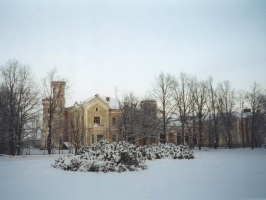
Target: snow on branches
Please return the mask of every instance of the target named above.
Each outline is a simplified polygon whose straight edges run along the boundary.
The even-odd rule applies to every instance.
[[[65,170],[72,171],[78,171],[105,172],[114,172],[135,171],[147,169],[147,165],[145,163],[146,160],[150,160],[166,158],[179,159],[190,159],[194,158],[193,153],[186,145],[177,146],[173,144],[162,144],[151,146],[140,146],[138,147],[133,144],[122,141],[118,143],[112,143],[106,140],[102,140],[99,142],[95,143],[91,146],[81,148],[78,155],[74,155],[70,154],[64,155],[55,160],[55,164],[52,164],[53,167]]]

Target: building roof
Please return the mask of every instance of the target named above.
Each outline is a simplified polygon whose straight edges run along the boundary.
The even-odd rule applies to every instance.
[[[115,99],[110,97],[104,96],[100,96],[96,94],[97,95],[88,98],[81,102],[79,103],[82,104],[88,102],[98,97],[99,98],[105,102],[109,104],[110,109],[119,109],[119,101]],[[109,101],[107,101],[108,99],[109,98]]]
[[[180,122],[179,118],[173,118],[169,120],[169,122],[168,126],[181,126],[181,120]]]
[[[243,113],[242,114],[243,119],[244,118],[248,118],[252,117],[252,112],[245,112]],[[235,115],[237,118],[241,118],[241,113],[237,112],[236,111]]]

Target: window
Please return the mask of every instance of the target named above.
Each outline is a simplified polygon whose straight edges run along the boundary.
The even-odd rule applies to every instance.
[[[116,126],[116,118],[112,118],[112,126]]]
[[[102,135],[97,135],[97,142],[101,141],[102,139],[103,141],[103,135],[101,134]]]
[[[95,109],[97,112],[99,110],[97,106]]]
[[[100,124],[100,117],[94,117],[94,123],[99,124]]]
[[[116,142],[116,133],[113,133],[112,137],[112,141],[115,142]]]
[[[94,142],[94,135],[92,135],[92,145]]]
[[[175,141],[174,142],[175,138],[174,140],[174,135],[170,133],[169,135],[168,133],[168,142],[170,143],[174,143]]]
[[[151,137],[151,143],[153,143],[151,144],[156,143],[156,136],[154,135],[152,136]]]

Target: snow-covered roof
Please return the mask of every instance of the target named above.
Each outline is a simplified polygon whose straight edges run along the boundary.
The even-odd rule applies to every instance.
[[[169,126],[181,126],[181,121],[177,118],[173,118],[169,120]]]
[[[65,146],[69,149],[70,148],[75,146],[70,142],[63,142]]]
[[[81,104],[86,103],[84,102],[88,102],[92,100],[97,97],[98,97],[105,102],[109,104],[110,109],[119,109],[119,104],[118,100],[115,99],[110,97],[104,96],[98,96],[96,95],[91,97],[89,98],[88,98],[81,102]],[[109,101],[107,101],[108,99],[109,97]]]
[[[169,124],[167,125],[172,126],[181,126],[181,121],[178,119],[180,118],[175,115],[173,115],[173,117],[169,120]],[[252,113],[250,112],[244,112],[243,114],[242,112],[242,117],[244,118],[248,118],[252,117]],[[233,114],[235,117],[240,119],[241,117],[241,113],[237,112],[233,113]],[[207,120],[208,120],[208,116],[209,116],[208,114],[207,117],[204,118]]]
[[[252,112],[244,112],[243,114],[242,112],[242,117],[245,118],[250,118],[252,116]],[[237,118],[241,118],[241,113],[239,112],[233,112],[232,115]],[[211,119],[212,115],[213,114],[207,114],[205,118],[206,119],[208,119],[210,117]],[[220,113],[218,113],[218,116],[220,116]]]
[[[248,118],[252,116],[252,113],[250,112],[246,112],[242,113],[242,115],[243,118]],[[237,112],[236,111],[235,115],[237,118],[241,118],[241,113]]]

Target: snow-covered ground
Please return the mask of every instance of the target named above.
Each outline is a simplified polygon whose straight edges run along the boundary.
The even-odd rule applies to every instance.
[[[167,159],[148,161],[148,170],[136,172],[113,173],[73,172],[56,169],[50,166],[59,155],[46,156],[48,155],[28,156],[21,158],[11,158],[8,156],[0,156],[0,199],[6,200],[13,199],[50,199],[74,200],[79,199],[113,199],[117,200],[124,199],[152,199],[223,199],[266,198],[266,149],[224,149],[203,151],[195,150],[195,159],[189,160],[175,160]]]

